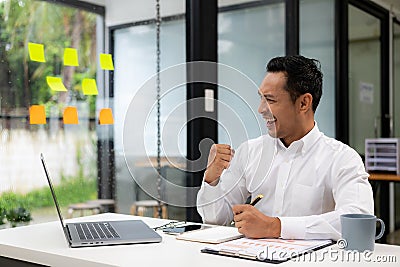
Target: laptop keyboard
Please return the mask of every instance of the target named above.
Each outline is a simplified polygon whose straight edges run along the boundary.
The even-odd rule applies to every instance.
[[[112,226],[108,223],[104,222],[99,222],[101,223],[79,223],[75,224],[76,229],[78,233],[80,240],[90,240],[103,239],[120,238],[120,237]]]

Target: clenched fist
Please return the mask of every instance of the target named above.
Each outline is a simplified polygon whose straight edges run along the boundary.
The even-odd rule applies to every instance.
[[[207,167],[204,180],[211,185],[216,185],[224,169],[226,169],[229,167],[231,159],[233,158],[235,152],[230,145],[222,144],[215,144],[211,146],[208,161]]]

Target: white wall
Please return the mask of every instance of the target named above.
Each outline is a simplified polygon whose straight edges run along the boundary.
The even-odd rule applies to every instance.
[[[150,19],[155,16],[155,1],[143,0],[85,0],[81,2],[86,2],[104,6],[106,7],[106,26],[112,26],[137,21]],[[160,2],[161,8],[161,13],[163,16],[167,16],[175,14],[180,14],[185,13],[185,0],[164,0]],[[396,16],[400,17],[400,1],[396,0],[372,0],[372,1],[393,12]],[[239,4],[254,1],[252,0],[218,0],[218,6],[220,7],[235,4]]]
[[[105,0],[106,12],[106,26],[112,26],[150,19],[154,18],[156,13],[155,0],[151,1],[145,0]],[[168,16],[185,13],[185,0],[164,0],[160,2],[160,10],[161,16]]]
[[[112,26],[139,21],[151,19],[155,18],[155,0],[151,1],[147,0],[89,0],[85,2],[96,2],[100,5],[105,2],[106,12],[106,26]],[[163,17],[168,16],[185,13],[185,6],[186,0],[164,0],[160,2],[160,12]],[[219,0],[218,3],[219,7],[249,2],[253,2],[255,0]]]
[[[93,133],[83,129],[83,125],[68,125],[63,129],[59,129],[58,119],[50,119],[50,130],[45,130],[44,126],[35,132],[23,129],[0,130],[0,163],[0,195],[6,191],[12,191],[22,193],[26,193],[37,188],[45,187],[47,183],[39,158],[40,153],[44,154],[49,171],[54,184],[59,184],[63,175],[66,177],[78,175],[77,153],[80,151],[82,158],[82,162],[85,166],[84,175],[95,177],[97,171],[95,165],[97,153],[94,146],[95,142]]]

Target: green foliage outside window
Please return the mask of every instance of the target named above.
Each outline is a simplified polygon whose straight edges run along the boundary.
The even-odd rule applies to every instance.
[[[58,200],[62,206],[74,203],[84,202],[91,199],[96,199],[97,193],[96,180],[93,178],[74,177],[72,178],[63,178],[60,184],[55,187]],[[8,211],[22,207],[28,210],[32,210],[38,208],[54,206],[54,203],[52,199],[51,193],[48,187],[33,190],[25,194],[13,192],[11,191],[2,193],[0,196],[0,211],[4,210]]]
[[[96,45],[96,15],[91,13],[57,4],[34,0],[5,0],[0,2],[0,71],[1,75],[0,88],[1,114],[7,114],[15,109],[21,108],[27,113],[29,106],[35,104],[46,104],[46,106],[55,106],[61,109],[71,100],[87,100],[90,105],[90,117],[95,117],[95,97],[83,95],[80,85],[83,78],[95,78],[97,64]],[[30,62],[27,47],[29,42],[44,44],[46,63]],[[63,67],[63,54],[66,47],[77,48],[80,66],[76,67]],[[60,76],[69,91],[64,93],[50,91],[46,81],[46,76]]]
[[[83,94],[81,84],[84,78],[96,79],[97,61],[96,38],[96,14],[54,3],[50,1],[26,0],[0,0],[0,118],[18,116],[27,116],[30,105],[40,104],[45,106],[47,117],[54,116],[62,116],[64,107],[81,100],[89,105],[89,118],[95,118],[96,106],[96,96],[88,96]],[[75,175],[66,177],[61,174],[61,182],[55,186],[60,205],[65,207],[72,203],[78,203],[97,198],[96,163],[84,161],[82,154],[83,144],[79,144],[77,151],[77,158],[78,170]],[[31,220],[30,211],[44,207],[54,207],[49,187],[38,188],[24,194],[12,191],[0,193],[0,225],[6,222],[21,221],[27,221]],[[44,44],[46,62],[42,63],[30,61],[28,50],[28,42]],[[79,67],[63,66],[64,48],[74,48],[78,50]],[[46,76],[56,76],[61,78],[69,92],[57,92],[51,91],[46,81]],[[16,121],[5,123],[6,119],[0,123],[0,130],[7,129],[12,131],[18,129]],[[39,127],[22,128],[29,132]],[[44,130],[49,129],[49,125],[45,125]],[[92,148],[96,149],[95,140]],[[93,130],[87,129],[91,135]]]
[[[22,207],[17,208],[13,209],[7,211],[6,215],[7,221],[9,221],[11,225],[11,227],[15,227],[19,224],[17,223],[26,223],[31,221],[32,220],[31,215],[29,211]]]
[[[6,209],[0,206],[0,225],[4,225],[6,222],[5,223],[6,215],[6,211],[7,213]]]

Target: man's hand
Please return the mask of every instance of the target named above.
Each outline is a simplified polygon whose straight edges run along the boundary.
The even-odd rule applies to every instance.
[[[237,205],[233,206],[233,209],[235,225],[238,229],[239,232],[249,238],[276,238],[280,237],[281,229],[281,223],[278,217],[270,217],[265,215],[258,210],[253,206],[246,204],[244,205]]]
[[[218,182],[218,180],[222,173],[224,169],[227,169],[234,154],[234,150],[232,149],[230,145],[222,144],[215,144],[211,146],[209,155],[208,160],[207,169],[205,173],[205,182],[215,186]]]

